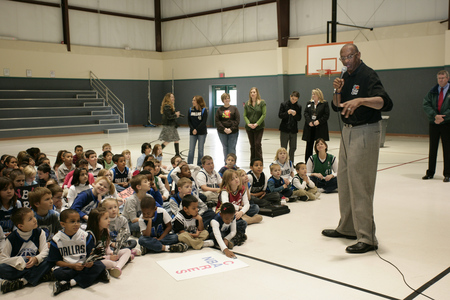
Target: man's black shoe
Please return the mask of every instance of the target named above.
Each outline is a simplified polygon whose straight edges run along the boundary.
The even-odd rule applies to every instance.
[[[444,177],[443,182],[449,182],[450,178],[448,177]]]
[[[362,242],[357,242],[359,243],[347,247],[346,250],[349,253],[365,253],[369,251],[373,251],[378,249],[378,246],[374,245],[370,245]]]
[[[331,229],[326,229],[322,231],[322,234],[325,236],[335,238],[343,238],[355,240],[358,238],[355,236],[345,235],[338,232],[338,231]]]
[[[421,178],[424,180],[432,179],[433,177],[434,176],[426,175]]]

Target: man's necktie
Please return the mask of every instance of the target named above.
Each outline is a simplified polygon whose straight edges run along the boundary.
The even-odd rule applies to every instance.
[[[441,89],[438,100],[438,110],[439,114],[441,112],[441,108],[443,103],[444,97],[444,92],[443,94],[444,88],[441,88]]]

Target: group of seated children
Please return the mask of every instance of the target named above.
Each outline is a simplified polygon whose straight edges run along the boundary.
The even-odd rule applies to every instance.
[[[75,156],[66,150],[58,154],[61,163],[53,174],[48,159],[42,156],[36,174],[24,174],[10,156],[4,158],[4,167],[13,169],[0,178],[0,273],[2,278],[1,291],[5,293],[23,288],[27,284],[34,286],[41,282],[55,281],[52,294],[56,295],[77,285],[86,288],[97,282],[109,282],[109,276],[120,277],[123,267],[137,255],[164,252],[185,252],[188,248],[217,247],[228,257],[236,256],[231,250],[236,245],[241,245],[247,240],[246,229],[249,224],[261,222],[262,218],[258,213],[260,207],[283,203],[296,197],[302,200],[314,200],[320,195],[307,173],[306,165],[302,162],[295,165],[296,174],[284,148],[278,149],[275,160],[270,166],[270,179],[264,174],[262,158],[252,159],[248,173],[236,167],[236,154],[229,154],[226,158],[226,164],[219,172],[215,172],[213,157],[206,155],[201,159],[202,167],[189,165],[178,156],[171,158],[172,169],[166,177],[161,170],[162,151],[156,151],[156,160],[150,153],[151,145],[145,142],[142,146],[142,155],[138,160],[139,169],[132,170],[129,154],[112,155],[110,144],[105,144],[102,150],[106,166],[99,163],[95,151],[89,150],[84,155],[80,144],[75,147]],[[14,190],[25,185],[31,175],[37,178],[36,187],[28,193],[26,200]],[[121,191],[133,193],[124,200],[117,194]],[[138,238],[139,248],[135,239],[128,238],[131,234]],[[67,190],[67,197],[63,197],[63,188]],[[115,164],[109,164],[110,157]],[[106,165],[113,171],[108,172]]]

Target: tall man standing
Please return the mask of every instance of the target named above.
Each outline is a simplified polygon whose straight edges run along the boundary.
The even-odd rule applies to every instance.
[[[431,89],[425,97],[423,101],[423,108],[429,119],[429,154],[428,169],[425,176],[421,177],[425,180],[433,178],[435,172],[439,140],[441,138],[443,147],[444,165],[443,176],[444,174],[444,182],[449,182],[450,176],[450,110],[449,77],[449,73],[444,70],[438,72],[437,77],[438,84]]]
[[[348,68],[342,78],[336,78],[333,82],[334,92],[332,107],[335,111],[341,111],[341,117],[344,123],[339,155],[338,178],[338,185],[340,212],[340,219],[337,229],[323,229],[322,234],[328,237],[356,239],[357,243],[346,248],[347,253],[363,253],[378,249],[378,244],[375,234],[375,225],[373,215],[373,202],[377,170],[380,143],[381,123],[381,111],[390,111],[394,105],[386,92],[376,72],[370,68],[361,61],[361,54],[355,44],[346,44],[340,50],[340,61]]]

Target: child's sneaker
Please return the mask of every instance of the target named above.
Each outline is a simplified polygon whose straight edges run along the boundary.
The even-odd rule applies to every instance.
[[[205,240],[203,243],[203,247],[214,247],[214,241],[212,240]]]
[[[305,202],[309,200],[309,196],[305,195],[304,196],[300,196],[299,199],[301,201],[305,201]]]
[[[296,196],[292,196],[288,198],[288,202],[296,202],[298,199],[298,197]]]
[[[99,282],[105,283],[109,283],[110,281],[110,276],[109,272],[105,269],[99,276],[98,278]]]
[[[182,242],[180,242],[175,244],[174,244],[170,246],[170,252],[183,252],[187,251],[189,246],[186,244]]]
[[[286,205],[287,202],[286,197],[283,196],[281,199],[281,205]]]
[[[147,252],[147,248],[143,246],[140,246],[141,255],[145,255]]]
[[[7,293],[9,292],[18,290],[23,288],[24,286],[24,284],[22,280],[18,279],[14,280],[3,280],[1,284],[1,290],[3,293]]]
[[[51,270],[45,274],[40,280],[40,282],[45,282],[56,281],[56,279],[53,274],[53,271]]]
[[[135,256],[139,256],[143,253],[142,252],[140,249],[134,248],[131,250],[131,254]]]
[[[61,293],[70,289],[71,289],[70,283],[65,281],[56,281],[53,285],[53,295],[55,296]]]
[[[120,277],[120,276],[122,273],[121,269],[117,267],[116,267],[112,269],[110,269],[109,273],[112,277],[116,278]]]
[[[234,248],[234,245],[232,241],[228,241],[228,249],[230,249],[230,250]]]

